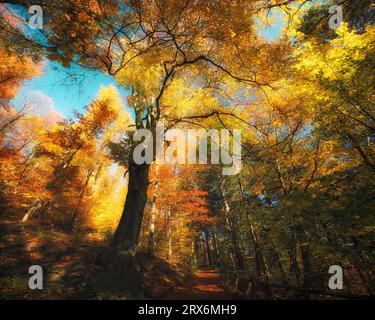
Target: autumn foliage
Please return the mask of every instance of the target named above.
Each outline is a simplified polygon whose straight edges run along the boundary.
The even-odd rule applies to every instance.
[[[95,288],[81,290],[91,298],[147,298],[147,282],[157,283],[151,276],[182,278],[192,275],[200,268],[212,268],[220,271],[226,296],[252,299],[313,299],[370,297],[374,295],[374,210],[375,136],[374,93],[375,34],[369,1],[343,1],[344,19],[338,30],[329,29],[328,4],[311,5],[309,1],[231,1],[98,1],[50,1],[43,9],[49,14],[43,30],[31,35],[21,22],[2,10],[0,17],[0,206],[2,253],[0,263],[7,271],[13,263],[25,264],[49,251],[40,245],[42,239],[62,239],[67,258],[47,263],[88,282]],[[227,129],[233,144],[233,129],[241,130],[242,170],[237,176],[222,175],[223,164],[192,165],[184,164],[169,165],[158,163],[154,152],[152,164],[137,164],[131,155],[136,145],[132,138],[136,129],[148,129],[154,138],[158,122],[168,129]],[[110,77],[117,86],[102,86],[82,112],[72,112],[69,119],[29,101],[20,106],[14,100],[28,80],[42,75],[51,60],[69,70],[95,70]],[[328,267],[339,264],[345,271],[345,289],[339,293],[330,291],[327,285]],[[283,26],[274,40],[265,39],[263,32],[279,19],[283,19]],[[78,269],[67,270],[67,261],[80,261]],[[14,279],[8,274],[0,290]]]

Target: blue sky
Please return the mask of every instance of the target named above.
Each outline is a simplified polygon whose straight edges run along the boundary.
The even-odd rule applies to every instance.
[[[118,88],[125,105],[126,90],[119,87],[113,77],[104,75],[103,73],[90,71],[77,66],[73,66],[69,68],[65,68],[55,62],[46,61],[44,65],[44,71],[42,75],[24,83],[24,85],[12,102],[17,106],[21,106],[26,99],[33,97],[38,96],[38,103],[48,103],[50,107],[54,107],[65,118],[73,117],[73,111],[83,112],[85,107],[94,99],[101,85],[105,86],[114,85]],[[72,78],[73,74],[76,78]],[[44,95],[45,99],[41,99]]]
[[[269,41],[275,40],[279,35],[280,33],[280,31],[283,26],[283,21],[281,17],[280,17],[270,26],[267,28],[261,29],[261,31],[260,32],[263,37]]]
[[[41,108],[54,109],[58,112],[65,118],[73,118],[73,111],[84,112],[85,107],[95,98],[101,85],[107,86],[112,85],[117,87],[126,106],[126,98],[127,91],[123,88],[119,87],[114,78],[99,72],[89,71],[79,66],[73,65],[69,68],[65,68],[55,62],[45,61],[44,66],[44,71],[42,75],[25,82],[18,94],[13,100],[13,104],[19,107],[23,105],[24,101],[31,98],[36,99]],[[279,36],[282,25],[282,19],[277,19],[273,25],[260,31],[261,35],[270,42]]]

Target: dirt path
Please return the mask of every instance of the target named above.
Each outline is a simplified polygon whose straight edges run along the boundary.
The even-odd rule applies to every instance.
[[[216,270],[208,269],[203,269],[205,270],[200,270],[191,278],[187,280],[180,286],[178,286],[170,291],[163,299],[170,300],[168,299],[185,300],[217,300],[230,299],[224,290],[222,286],[222,281],[219,274]]]

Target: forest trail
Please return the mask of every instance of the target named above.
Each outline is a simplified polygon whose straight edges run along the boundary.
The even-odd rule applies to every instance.
[[[171,299],[184,300],[217,300],[230,299],[230,298],[223,288],[223,281],[220,275],[217,270],[211,269],[200,269],[197,273],[180,285],[172,289],[163,299],[167,300]]]

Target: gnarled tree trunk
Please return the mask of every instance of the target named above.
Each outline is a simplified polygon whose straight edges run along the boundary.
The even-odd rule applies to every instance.
[[[147,199],[148,176],[150,164],[137,165],[132,162],[129,166],[129,175],[128,190],[125,204],[119,224],[115,233],[112,245],[115,250],[115,254],[112,266],[109,271],[109,283],[112,289],[120,291],[125,291],[134,297],[139,298],[143,297],[144,292],[143,281],[143,276],[136,260],[136,248],[140,234],[145,206]]]
[[[117,248],[123,250],[128,250],[135,249],[136,245],[137,245],[141,229],[144,210],[147,199],[147,188],[149,183],[148,176],[150,165],[146,164],[137,165],[132,162],[129,166],[129,176],[128,189],[125,204],[121,218],[113,239],[113,245]]]

